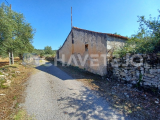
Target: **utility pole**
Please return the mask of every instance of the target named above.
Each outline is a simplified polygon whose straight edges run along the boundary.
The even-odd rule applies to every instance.
[[[71,30],[72,28],[72,6],[71,8]]]

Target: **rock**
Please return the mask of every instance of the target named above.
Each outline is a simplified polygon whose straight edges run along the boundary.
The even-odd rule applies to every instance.
[[[126,84],[128,85],[126,86],[131,88],[132,86],[132,84]]]
[[[159,99],[157,97],[155,100],[155,103],[159,104],[157,103],[159,103]]]
[[[149,72],[150,70],[150,74],[152,74],[156,72],[158,72],[158,70],[156,69],[150,69]]]
[[[116,92],[112,92],[113,96],[115,93]]]
[[[123,94],[128,98],[129,98],[129,95],[126,93]]]
[[[4,96],[6,94],[0,94],[0,96]]]
[[[122,72],[121,71],[120,75],[125,76],[126,76],[126,73]]]
[[[0,75],[0,79],[4,79],[5,77],[5,75]]]
[[[2,73],[6,76],[10,75],[6,73]]]
[[[4,82],[3,85],[9,87],[11,83],[11,80],[7,80],[5,84]]]
[[[148,77],[153,78],[154,76],[155,75],[145,73],[144,75]]]
[[[138,83],[134,80],[130,83],[134,84]]]
[[[22,72],[18,71],[15,71],[15,73],[20,74]]]

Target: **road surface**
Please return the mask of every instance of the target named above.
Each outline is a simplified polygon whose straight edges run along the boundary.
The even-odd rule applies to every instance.
[[[95,94],[95,92],[84,86],[81,82],[77,81],[58,68],[52,65],[48,61],[47,65],[42,65],[35,68],[37,72],[33,74],[30,78],[28,82],[28,85],[26,89],[26,96],[24,106],[28,114],[35,117],[38,120],[111,120],[120,120],[127,119],[117,112],[111,108],[105,100],[105,99]]]

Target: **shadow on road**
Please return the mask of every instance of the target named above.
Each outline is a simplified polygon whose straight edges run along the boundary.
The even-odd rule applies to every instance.
[[[64,114],[68,114],[71,118],[78,118],[78,120],[85,120],[89,119],[104,120],[112,119],[121,120],[125,118],[120,114],[119,114],[113,110],[103,98],[99,97],[97,97],[94,92],[88,89],[86,87],[85,90],[80,91],[80,94],[78,95],[74,93],[70,95],[73,97],[66,97],[58,99],[58,101],[63,102],[65,107],[60,108],[63,109],[64,113]],[[67,112],[71,109],[69,108],[73,108],[75,110],[73,111]]]
[[[122,120],[127,119],[125,114],[123,112],[123,116],[125,116],[125,118],[122,117],[122,115],[114,111],[113,108],[109,107],[108,103],[106,102],[105,98],[99,96],[101,95],[95,95],[100,93],[90,90],[86,87],[84,87],[84,85],[82,90],[77,88],[78,94],[75,93],[75,89],[69,88],[67,90],[71,92],[67,92],[72,94],[58,98],[57,102],[64,105],[60,106],[63,111],[63,113],[70,116],[70,118],[75,118],[79,120],[84,119],[95,119],[100,120],[113,119],[117,119]],[[58,68],[56,66],[50,65],[50,62],[48,62],[44,65],[42,65],[35,68],[39,70],[40,70],[56,77],[64,81],[69,80],[76,80],[69,76],[69,75]],[[79,77],[78,79],[83,79],[87,76],[81,76],[83,77]],[[98,75],[98,77],[97,80],[99,77]]]
[[[69,80],[74,79],[66,73],[61,70],[55,66],[50,63],[51,62],[46,62],[45,64],[35,67],[37,69],[47,73],[56,77],[62,80],[66,80],[71,79]]]

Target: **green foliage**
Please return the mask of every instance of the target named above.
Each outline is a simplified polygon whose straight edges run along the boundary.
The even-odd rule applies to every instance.
[[[12,77],[16,77],[16,74],[12,74]]]
[[[24,17],[23,14],[19,13],[16,12],[12,10],[7,6],[3,3],[2,3],[0,7],[0,42],[0,54],[2,57],[6,57],[8,56],[8,52],[14,52],[12,53],[19,55],[17,54],[22,54],[26,52],[31,52],[35,49],[34,48],[31,43],[34,35],[34,31],[29,23],[26,22]]]
[[[142,82],[142,76],[144,75],[140,74],[139,76],[139,80],[136,86],[139,87],[141,82]]]
[[[37,54],[38,55],[42,55],[43,54],[44,56],[44,53],[45,55],[44,50],[38,49],[34,49],[33,53]]]
[[[1,75],[3,75],[1,71],[0,74]]]
[[[144,16],[140,16],[138,21],[139,23],[139,31],[136,35],[132,35],[127,42],[124,47],[121,48],[114,51],[114,55],[119,55],[121,57],[125,56],[128,53],[134,54],[141,53],[152,53],[159,44],[160,46],[160,21],[159,19],[160,15],[159,15],[157,19],[153,19],[151,16],[149,20],[146,20]],[[158,12],[160,13],[160,11]]]
[[[44,49],[45,54],[53,54],[52,47],[50,46],[46,46]]]
[[[3,85],[6,81],[4,79],[0,79],[0,88],[4,89],[7,88],[9,87],[4,85]]]

